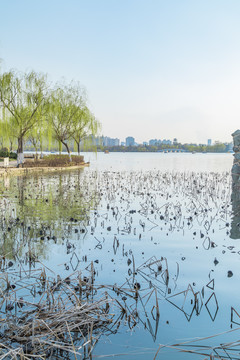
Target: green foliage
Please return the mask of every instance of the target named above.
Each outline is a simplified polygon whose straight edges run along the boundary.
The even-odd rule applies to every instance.
[[[9,157],[13,159],[17,159],[17,153],[13,152],[10,152],[9,155]]]
[[[33,128],[38,125],[44,116],[47,109],[47,95],[46,76],[35,72],[23,73],[23,74],[10,71],[0,75],[0,101],[1,119],[2,119],[0,128],[1,134],[8,138],[16,138],[18,142],[18,154],[22,154],[23,152],[23,141]],[[19,162],[22,162],[22,157],[20,160],[20,155],[19,156]]]
[[[170,151],[174,148],[175,149],[182,150],[186,152],[213,152],[211,153],[220,152],[226,152],[226,145],[221,143],[218,143],[211,146],[191,144],[181,144],[173,145],[161,144],[157,146],[150,145],[126,146],[115,146],[111,147],[107,146],[103,147],[104,146],[98,146],[97,149],[99,151],[104,151],[108,150],[110,152],[155,152]],[[88,150],[90,151],[94,151],[94,147],[90,145],[89,146]]]
[[[73,137],[75,129],[74,126],[77,120],[76,119],[80,117],[81,113],[85,100],[83,91],[78,84],[71,83],[70,85],[59,86],[54,90],[51,93],[49,110],[47,118],[53,132],[53,136],[59,143],[65,146],[69,155],[70,161],[71,159],[69,145],[68,143]]]
[[[4,73],[0,78],[0,102],[2,110],[2,118],[6,124],[5,131],[11,135],[18,138],[27,134],[37,123],[43,114],[43,106],[46,99],[46,76],[32,72],[24,74],[19,74],[12,72],[8,73]]]
[[[9,152],[4,149],[3,149],[1,150],[0,151],[0,157],[5,157],[3,158],[8,157],[9,157]]]
[[[188,151],[193,152],[225,152],[226,150],[226,145],[225,145],[221,143],[218,143],[211,146],[203,145],[198,145],[192,144],[188,145],[188,144],[183,145],[183,148]]]
[[[4,157],[2,158],[8,157],[12,159],[17,159],[17,154],[13,152],[10,152],[8,149],[4,148],[0,150],[0,157]]]
[[[28,147],[32,146],[37,151],[45,149],[51,150],[52,144],[54,142],[54,149],[58,143],[60,154],[64,144],[69,154],[70,161],[71,159],[70,148],[69,144],[75,142],[78,152],[80,152],[80,142],[87,136],[92,134],[96,135],[100,128],[100,124],[95,117],[90,111],[86,105],[86,99],[85,90],[77,83],[72,82],[69,84],[58,84],[51,90],[48,84],[46,76],[33,71],[28,73],[18,73],[14,71],[10,71],[0,75],[0,145],[6,144],[11,150],[17,147],[18,159],[19,164],[23,161],[23,150],[24,142],[27,142]]]
[[[80,143],[83,143],[84,147],[84,149],[87,149],[88,145],[89,136],[96,136],[100,130],[101,129],[101,125],[100,123],[85,105],[84,107],[80,108],[75,117],[74,116],[73,130],[73,134],[72,136],[77,146],[77,150],[79,155],[80,153]]]

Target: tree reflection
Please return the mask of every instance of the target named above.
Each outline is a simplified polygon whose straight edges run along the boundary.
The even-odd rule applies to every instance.
[[[14,258],[17,256],[21,258],[31,251],[36,257],[47,258],[49,249],[49,241],[57,243],[58,241],[73,238],[76,232],[85,233],[86,225],[88,224],[91,210],[97,206],[99,199],[94,178],[90,181],[86,182],[83,177],[83,169],[61,172],[50,174],[34,174],[15,177],[3,177],[0,181],[0,250],[0,255],[10,258]]]

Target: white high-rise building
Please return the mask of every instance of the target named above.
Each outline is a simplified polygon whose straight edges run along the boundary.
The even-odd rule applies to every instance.
[[[126,146],[134,146],[135,144],[135,139],[134,138],[129,136],[129,137],[126,138]]]

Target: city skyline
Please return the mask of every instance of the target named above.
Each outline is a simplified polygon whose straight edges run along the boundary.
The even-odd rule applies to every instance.
[[[146,141],[140,142],[136,141],[135,137],[131,136],[129,136],[124,139],[118,138],[116,137],[112,138],[108,136],[102,135],[100,136],[96,136],[95,139],[97,139],[96,145],[100,145],[101,144],[104,146],[118,146],[122,145],[126,146],[147,145],[158,145],[162,144],[169,145],[180,143],[178,144],[190,144],[205,145],[209,146],[213,145],[217,143],[231,144],[232,142],[225,141],[221,142],[219,140],[211,139],[206,139],[206,141],[201,143],[187,142],[186,143],[182,142],[176,138],[168,139],[163,138],[161,139],[158,138],[145,140]],[[129,144],[128,142],[127,138],[128,140],[129,138]]]
[[[177,1],[149,0],[124,0],[120,2],[91,0],[68,0],[37,1],[25,0],[0,0],[1,9],[0,36],[0,54],[1,62],[0,71],[6,71],[13,68],[21,71],[32,70],[47,73],[52,82],[60,81],[63,76],[68,81],[74,79],[87,88],[89,106],[102,125],[102,131],[112,137],[117,133],[121,139],[133,133],[138,142],[143,142],[147,138],[152,138],[154,133],[164,133],[165,138],[172,138],[173,132],[183,142],[193,141],[199,143],[205,142],[207,138],[214,138],[222,142],[231,140],[231,134],[240,127],[240,70],[239,66],[240,58],[240,2],[236,0],[204,0],[194,2],[190,0]]]

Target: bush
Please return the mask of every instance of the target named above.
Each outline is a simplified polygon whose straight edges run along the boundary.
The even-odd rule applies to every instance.
[[[2,148],[0,151],[0,157],[3,158],[9,157],[9,158],[13,159],[17,159],[17,153],[13,152],[9,152],[9,149],[7,148]]]
[[[17,159],[17,153],[13,152],[10,152],[9,157],[12,159]]]
[[[5,157],[3,158],[8,157],[9,157],[9,151],[5,148],[4,148],[0,150],[0,157]]]
[[[42,159],[34,160],[26,160],[24,164],[24,167],[57,167],[74,166],[82,164],[84,164],[84,157],[82,156],[77,156],[73,155],[72,158],[72,162],[70,162],[69,157],[68,155],[48,155],[50,156],[46,156]]]

